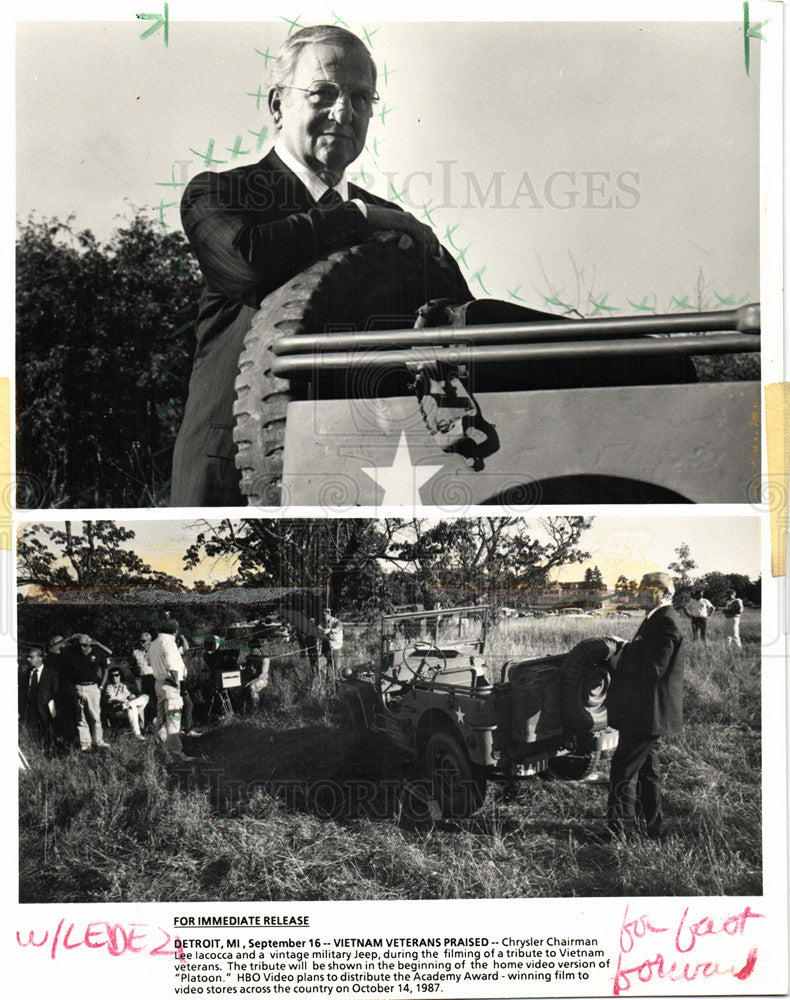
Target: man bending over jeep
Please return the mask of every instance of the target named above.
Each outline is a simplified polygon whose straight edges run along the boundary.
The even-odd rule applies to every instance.
[[[456,261],[440,245],[431,229],[400,208],[348,182],[344,172],[361,154],[376,103],[376,68],[363,41],[339,26],[314,26],[293,33],[278,54],[277,79],[267,100],[277,133],[275,147],[258,163],[218,173],[205,171],[186,187],[181,206],[182,222],[205,280],[195,328],[197,343],[185,412],[174,449],[171,506],[220,506],[244,504],[235,463],[233,402],[237,365],[245,337],[263,298],[327,255],[368,241],[377,230],[408,233],[423,265],[429,256],[441,261],[462,301],[434,300],[419,307],[421,326],[521,323],[558,317],[494,300],[473,300]],[[586,360],[519,366],[504,364],[490,366],[476,384],[477,391],[686,381],[693,378],[693,369],[685,358],[669,362],[641,359],[633,361],[604,357],[592,364]],[[392,278],[383,272],[382,285]]]
[[[183,226],[202,269],[204,284],[196,327],[197,345],[185,414],[176,442],[170,503],[174,506],[243,505],[234,463],[233,420],[234,382],[243,341],[262,299],[322,256],[364,242],[376,230],[406,231],[423,251],[442,252],[431,229],[397,207],[349,183],[344,171],[361,154],[376,103],[376,68],[362,40],[339,26],[314,26],[295,32],[282,47],[277,64],[278,78],[269,95],[269,107],[278,134],[275,146],[259,163],[219,173],[203,172],[186,187],[181,206]]]

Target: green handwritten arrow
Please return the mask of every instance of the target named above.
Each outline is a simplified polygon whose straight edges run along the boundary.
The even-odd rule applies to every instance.
[[[760,29],[772,19],[770,19],[751,25],[749,17],[749,2],[743,2],[744,24],[744,56],[746,73],[749,77],[750,69],[750,41],[754,38],[763,41],[767,40],[764,35],[760,33]]]
[[[151,13],[140,13],[136,14],[137,18],[143,20],[152,20],[156,22],[139,36],[141,40],[148,38],[161,28],[163,28],[164,45],[168,48],[169,42],[169,9],[168,4],[166,1],[163,6],[163,14]]]

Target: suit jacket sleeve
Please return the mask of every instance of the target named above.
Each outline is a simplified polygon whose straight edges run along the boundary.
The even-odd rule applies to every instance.
[[[222,296],[257,308],[262,298],[324,255],[363,241],[371,235],[372,229],[360,209],[350,202],[328,209],[311,208],[286,214],[288,205],[278,204],[277,186],[266,188],[261,181],[253,191],[255,174],[243,188],[227,173],[206,172],[192,179],[184,194],[181,206],[182,223],[209,289]]]
[[[681,634],[673,616],[663,614],[656,617],[649,632],[641,644],[640,659],[647,669],[652,670],[657,678],[663,677],[672,662],[678,644],[681,638]]]

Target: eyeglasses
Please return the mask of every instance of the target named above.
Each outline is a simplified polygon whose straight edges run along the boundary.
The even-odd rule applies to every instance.
[[[372,117],[375,105],[379,102],[378,92],[363,88],[348,91],[332,81],[313,82],[309,88],[303,88],[290,85],[279,85],[286,89],[294,89],[307,93],[309,103],[314,107],[321,110],[326,110],[334,107],[344,94],[348,95],[354,114],[360,117]]]

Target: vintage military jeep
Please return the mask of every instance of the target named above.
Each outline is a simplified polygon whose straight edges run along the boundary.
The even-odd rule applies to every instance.
[[[474,300],[454,261],[445,257],[421,259],[408,236],[389,233],[316,263],[265,298],[245,340],[236,387],[236,459],[242,491],[251,505],[345,507],[397,504],[461,507],[473,504],[523,505],[589,502],[747,502],[759,493],[760,380],[696,382],[691,357],[760,351],[758,305],[713,312],[569,320],[503,302]]]
[[[608,658],[622,641],[609,638],[586,640],[569,653],[506,662],[494,673],[484,655],[489,610],[478,607],[458,608],[383,616],[380,654],[374,662],[344,669],[341,690],[345,726],[356,740],[367,731],[380,735],[416,769],[415,789],[423,788],[425,805],[432,818],[468,816],[483,804],[487,780],[507,782],[542,774],[569,780],[583,779],[601,751],[615,747],[618,734],[607,726],[605,700],[609,682]]]

